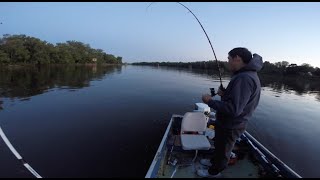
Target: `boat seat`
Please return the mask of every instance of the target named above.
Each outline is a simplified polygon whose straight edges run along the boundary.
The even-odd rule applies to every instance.
[[[211,145],[208,140],[206,136],[202,135],[191,135],[187,134],[185,135],[181,135],[182,148],[185,150],[209,150],[211,146]]]
[[[212,147],[208,139],[205,135],[206,128],[207,124],[207,119],[203,112],[187,112],[184,116],[182,120],[181,127],[181,143],[183,150],[208,150]],[[190,133],[191,132],[194,134],[187,134],[185,133]]]

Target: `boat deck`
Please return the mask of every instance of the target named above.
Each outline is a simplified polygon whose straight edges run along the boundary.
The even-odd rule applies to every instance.
[[[173,178],[201,178],[196,173],[196,169],[204,169],[209,167],[199,164],[199,160],[203,158],[211,158],[212,152],[208,152],[202,151],[198,153],[199,154],[193,164],[192,161],[195,155],[195,151],[191,151],[173,150],[171,154],[169,148],[161,162],[160,168],[157,175],[157,178],[170,178],[174,174]],[[236,178],[234,177],[243,178],[260,178],[259,172],[260,172],[258,165],[254,163],[254,160],[250,153],[240,155],[233,165],[230,164],[228,168],[223,171],[221,178]],[[172,163],[173,159],[177,160],[176,165],[168,164],[169,157]],[[175,143],[175,147],[177,147],[177,143]],[[238,148],[240,149],[238,145],[235,149]],[[179,139],[178,137],[174,139]],[[213,140],[211,143],[213,144]],[[242,151],[243,154],[243,148]]]

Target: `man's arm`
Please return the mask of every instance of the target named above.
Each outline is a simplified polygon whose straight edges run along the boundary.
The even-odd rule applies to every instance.
[[[227,99],[224,101],[219,101],[210,99],[208,102],[208,106],[220,112],[225,113],[233,117],[239,116],[243,111],[250,98],[252,93],[253,93],[254,82],[253,81],[250,77],[246,76],[241,76],[236,79],[230,91],[227,95],[228,95]]]

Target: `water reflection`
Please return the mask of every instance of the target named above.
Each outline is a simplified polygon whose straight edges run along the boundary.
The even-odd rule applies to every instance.
[[[293,92],[297,95],[301,96],[307,94],[312,94],[316,95],[316,99],[320,101],[320,81],[317,79],[309,79],[301,77],[294,76],[282,77],[270,75],[263,75],[259,74],[260,78],[262,87],[267,87],[271,88],[274,92],[282,93],[283,92]]]
[[[58,65],[36,66],[22,66],[15,65],[11,66],[0,66],[0,98],[17,98],[21,101],[27,101],[33,96],[47,92],[54,88],[63,89],[68,89],[71,91],[85,87],[90,86],[90,81],[95,80],[100,80],[107,74],[117,73],[121,73],[121,66],[99,65]],[[2,109],[3,100],[0,99],[0,109]]]
[[[158,70],[171,71],[176,72],[189,74],[193,76],[197,76],[203,78],[212,78],[212,81],[215,82],[220,82],[219,79],[219,74],[214,71],[215,70],[201,69],[187,68],[169,67],[161,66],[157,67],[153,66],[148,66],[147,68],[157,69]],[[228,73],[223,73],[222,71],[221,77],[222,75],[222,80],[229,81],[230,77],[230,74]],[[143,67],[142,65],[141,67]]]
[[[289,93],[293,92],[295,94],[299,96],[304,96],[302,95],[310,94],[315,95],[316,100],[320,101],[320,83],[319,79],[310,79],[302,77],[296,76],[279,77],[278,75],[273,75],[259,74],[260,79],[262,87],[267,87],[271,89],[271,91],[275,92],[278,94],[275,96],[280,97],[282,93]],[[167,70],[165,71],[171,71],[169,70],[187,73],[201,77],[208,78],[212,78],[213,81],[217,81],[219,77],[217,73],[212,70],[192,69],[181,68],[169,67],[157,67],[151,66],[151,68]],[[222,73],[222,78],[223,82],[230,80],[231,74],[227,73]],[[224,85],[228,85],[225,82]]]
[[[100,66],[94,65],[60,65],[38,66],[39,67],[31,66],[18,66],[4,66],[0,67],[0,97],[11,98],[18,98],[22,101],[26,101],[30,99],[31,96],[44,93],[54,88],[62,89],[66,89],[73,91],[90,85],[90,81],[94,80],[98,80],[102,78],[107,74],[115,73],[120,74],[122,66],[109,66],[105,65]],[[259,74],[262,87],[268,87],[279,96],[284,92],[289,93],[293,92],[297,95],[301,96],[307,94],[313,94],[318,101],[320,101],[320,81],[318,80],[307,79],[302,77],[282,77],[271,75]],[[207,70],[166,67],[155,67],[151,66],[151,68],[168,71],[177,71],[181,73],[186,73],[201,77],[210,78],[216,82],[218,78],[218,74],[211,70]],[[229,73],[223,73],[222,76],[223,81],[229,81],[230,77]],[[2,109],[3,100],[0,99],[0,109]]]

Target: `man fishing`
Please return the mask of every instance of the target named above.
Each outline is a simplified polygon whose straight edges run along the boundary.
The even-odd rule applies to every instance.
[[[200,162],[203,165],[209,166],[209,169],[201,169],[197,170],[197,174],[202,177],[219,177],[221,173],[227,166],[233,148],[237,139],[245,132],[248,121],[251,117],[259,102],[261,90],[260,81],[257,72],[262,69],[263,64],[262,57],[257,54],[252,54],[248,49],[239,47],[231,50],[228,54],[228,63],[230,71],[233,73],[232,77],[226,89],[224,89],[221,85],[217,94],[221,96],[221,101],[213,100],[211,96],[207,94],[203,95],[202,98],[203,102],[216,111],[215,139],[214,144],[215,148],[212,159],[201,159]]]

